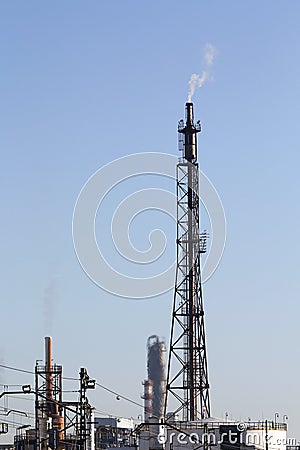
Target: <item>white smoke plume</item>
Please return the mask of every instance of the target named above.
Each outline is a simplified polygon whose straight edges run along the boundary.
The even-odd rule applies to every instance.
[[[196,89],[202,87],[205,82],[210,79],[210,74],[209,70],[212,66],[217,52],[216,48],[211,44],[207,43],[204,49],[204,53],[203,57],[205,66],[205,70],[202,71],[201,75],[193,73],[190,78],[189,83],[188,102],[191,102],[193,96]]]
[[[204,52],[204,60],[207,66],[208,67],[212,66],[214,61],[215,55],[216,57],[217,51],[216,49],[212,44],[208,43],[205,45]]]

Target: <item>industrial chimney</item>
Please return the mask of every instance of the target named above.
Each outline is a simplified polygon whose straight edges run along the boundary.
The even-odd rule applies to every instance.
[[[166,381],[165,358],[166,346],[164,341],[159,339],[158,335],[153,335],[148,338],[147,343],[147,359],[148,379],[152,384],[152,416],[156,419],[160,419],[163,415],[165,395]]]

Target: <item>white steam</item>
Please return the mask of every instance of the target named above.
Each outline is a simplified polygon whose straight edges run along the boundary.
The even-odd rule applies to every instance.
[[[209,74],[207,71],[203,71],[201,75],[201,76],[198,74],[192,74],[190,79],[188,83],[189,85],[188,102],[191,102],[192,96],[193,96],[196,89],[202,87],[203,83],[209,79]]]
[[[216,48],[211,44],[208,43],[205,45],[203,58],[204,60],[205,70],[202,71],[201,75],[193,73],[190,78],[189,83],[188,102],[191,102],[192,97],[196,89],[202,87],[205,82],[210,79],[210,74],[209,70],[212,66],[217,52]]]
[[[204,54],[204,60],[208,68],[212,66],[214,61],[215,55],[216,57],[217,51],[216,49],[212,44],[208,43],[205,45]]]

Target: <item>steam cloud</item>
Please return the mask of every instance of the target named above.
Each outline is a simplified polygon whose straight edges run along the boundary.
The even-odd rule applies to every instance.
[[[194,73],[191,76],[189,82],[188,102],[191,102],[193,96],[196,89],[202,87],[205,82],[210,79],[210,73],[209,71],[213,64],[217,51],[213,45],[209,43],[205,45],[203,58],[205,66],[205,70],[202,71],[201,75]]]

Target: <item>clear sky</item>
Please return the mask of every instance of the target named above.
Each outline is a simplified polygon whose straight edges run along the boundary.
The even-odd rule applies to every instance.
[[[275,412],[289,415],[290,436],[299,438],[300,365],[298,354],[300,309],[299,302],[299,153],[300,5],[298,1],[181,1],[143,2],[134,0],[113,2],[68,0],[45,2],[2,1],[0,5],[0,54],[1,244],[1,302],[0,357],[3,364],[32,370],[36,359],[43,359],[43,336],[53,335],[55,361],[64,365],[64,375],[75,377],[82,365],[100,383],[138,401],[146,373],[146,338],[153,333],[169,339],[172,293],[143,301],[118,298],[103,291],[90,281],[78,263],[72,243],[72,215],[77,196],[86,180],[102,165],[129,153],[150,151],[177,154],[177,120],[183,117],[190,74],[202,72],[202,49],[207,41],[218,48],[211,79],[193,97],[197,119],[201,118],[203,130],[199,139],[199,155],[202,169],[215,185],[225,207],[228,229],[226,248],[220,267],[204,288],[212,412],[213,416],[257,420],[274,417]],[[90,397],[98,409],[106,413],[137,417],[140,409],[99,389]],[[33,382],[33,377],[4,370],[0,370],[0,384]],[[159,227],[159,215],[153,220],[148,217],[136,223],[137,241],[143,249],[144,225]],[[171,220],[165,230],[174,253],[174,224]],[[32,404],[23,400],[10,400],[10,407],[30,409]],[[98,230],[104,241],[110,237],[108,229]]]

